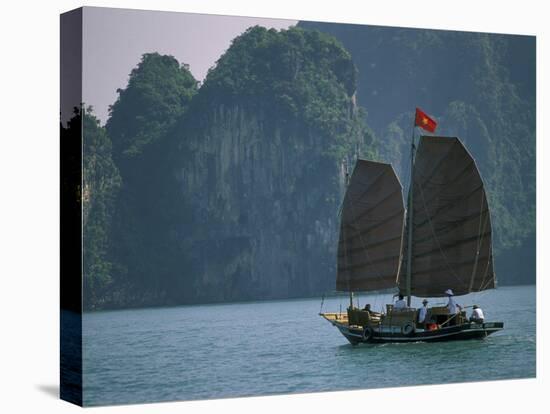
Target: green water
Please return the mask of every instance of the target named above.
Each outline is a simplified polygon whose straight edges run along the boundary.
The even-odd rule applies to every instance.
[[[488,321],[504,321],[505,329],[485,339],[442,343],[424,343],[351,346],[338,331],[318,315],[321,299],[260,302],[104,312],[84,314],[83,326],[84,405],[101,405],[275,394],[329,391],[350,389],[524,378],[535,377],[536,371],[535,285],[503,288],[457,298],[459,304],[480,304]],[[359,296],[360,305],[370,302],[377,311],[391,296]],[[346,307],[346,298],[333,298],[324,302],[323,311],[337,311]],[[420,306],[419,298],[412,306]],[[434,298],[432,304],[442,301]]]

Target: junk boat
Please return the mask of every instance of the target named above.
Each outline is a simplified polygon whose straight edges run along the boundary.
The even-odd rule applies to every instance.
[[[502,322],[469,322],[464,308],[451,315],[447,306],[428,307],[425,323],[418,323],[418,309],[411,308],[411,297],[443,297],[449,288],[456,296],[496,288],[496,279],[493,266],[491,220],[484,186],[474,159],[457,137],[421,136],[416,150],[413,131],[411,153],[411,184],[408,194],[408,207],[405,211],[401,184],[391,164],[358,159],[351,175],[346,172],[347,189],[342,206],[337,258],[336,290],[349,292],[349,306],[346,312],[319,314],[341,332],[351,344],[370,343],[463,340],[485,337],[504,328]],[[354,306],[354,292],[381,291],[397,287],[406,297],[407,308],[395,309],[392,304],[387,304],[383,312],[368,311]]]

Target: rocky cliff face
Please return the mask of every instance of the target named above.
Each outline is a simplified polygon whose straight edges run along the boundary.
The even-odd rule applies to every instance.
[[[344,156],[353,154],[356,148],[366,148],[370,138],[361,122],[354,104],[354,67],[349,56],[339,62],[344,74],[340,79],[332,60],[345,53],[332,39],[293,29],[281,33],[254,28],[237,40],[207,79],[194,106],[179,129],[179,166],[176,171],[183,197],[191,206],[182,241],[190,264],[185,274],[192,280],[189,300],[204,301],[286,298],[317,294],[334,288],[338,211],[343,191],[342,163]],[[323,124],[315,122],[315,110],[335,104],[334,115]],[[257,77],[258,53],[270,56],[261,78]],[[337,48],[338,54],[308,55],[308,49]],[[237,71],[230,71],[233,53],[239,53],[242,64]],[[279,64],[289,55],[288,64],[275,69],[268,66]],[[302,42],[301,48],[287,41],[290,36]],[[211,99],[201,99],[202,92],[216,97],[214,106]],[[228,93],[226,86],[243,85]],[[307,93],[309,99],[300,102]]]
[[[320,292],[333,286],[338,204],[343,187],[338,163],[321,156],[321,149],[325,147],[325,137],[318,133],[297,127],[280,128],[272,125],[267,114],[236,105],[231,107],[217,107],[210,112],[208,126],[187,136],[182,165],[178,172],[180,190],[193,207],[188,226],[192,231],[186,235],[184,244],[189,247],[191,266],[187,271],[195,280],[194,294],[200,300],[226,300],[291,297]]]
[[[126,89],[120,90],[105,129],[113,143],[113,155],[122,179],[109,230],[111,267],[96,274],[89,272],[91,281],[102,286],[104,295],[91,301],[87,309],[297,297],[318,294],[334,288],[338,211],[344,187],[343,159],[351,161],[358,153],[373,158],[373,138],[363,121],[364,115],[357,105],[355,95],[357,71],[348,52],[333,38],[319,32],[294,29],[279,32],[255,26],[238,37],[209,73],[199,90],[187,67],[170,57],[147,53],[132,72]]]
[[[534,282],[535,191],[534,108],[532,85],[522,69],[512,63],[523,42],[504,42],[499,36],[454,34],[431,31],[306,23],[341,38],[354,57],[330,34],[298,28],[280,31],[254,27],[238,37],[210,71],[200,89],[186,66],[167,56],[147,53],[131,74],[127,88],[120,91],[105,129],[93,124],[100,157],[89,157],[83,194],[88,252],[85,274],[88,290],[87,309],[285,298],[317,295],[334,289],[339,210],[344,190],[343,160],[347,159],[352,169],[355,156],[392,163],[406,186],[407,180],[412,111],[417,104],[438,118],[440,134],[459,135],[476,158],[490,197],[497,251],[496,272],[504,283]],[[378,136],[366,125],[365,105],[369,113],[368,121]],[[506,257],[521,257],[521,261],[506,261]]]

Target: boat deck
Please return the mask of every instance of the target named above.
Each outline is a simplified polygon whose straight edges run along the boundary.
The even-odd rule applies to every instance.
[[[374,324],[364,327],[356,325],[349,325],[347,314],[341,313],[320,313],[320,315],[334,326],[354,345],[363,342],[379,343],[382,342],[405,342],[428,341],[430,342],[479,338],[484,338],[491,334],[500,330],[504,327],[502,322],[487,322],[478,324],[469,322],[451,326],[437,326],[437,328],[432,330],[417,328],[408,333],[404,332],[401,326],[397,325]]]
[[[349,321],[347,313],[348,312],[344,313],[341,312],[337,313],[320,313],[319,315],[326,319],[328,321],[332,323],[332,322],[336,322],[341,324],[348,325]]]

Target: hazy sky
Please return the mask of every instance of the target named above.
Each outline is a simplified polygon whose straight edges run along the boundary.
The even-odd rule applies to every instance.
[[[142,54],[150,52],[173,55],[180,63],[187,63],[196,79],[202,81],[210,68],[230,45],[231,40],[251,26],[258,25],[277,29],[286,28],[298,22],[291,20],[286,20],[168,12],[85,7],[83,15],[83,101],[88,105],[93,105],[95,113],[104,124],[108,115],[108,106],[117,99],[116,88],[126,88],[129,73],[139,62]]]

